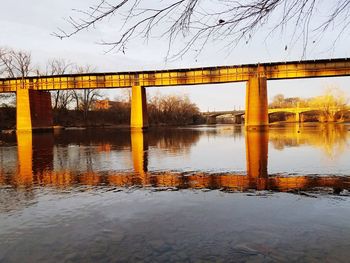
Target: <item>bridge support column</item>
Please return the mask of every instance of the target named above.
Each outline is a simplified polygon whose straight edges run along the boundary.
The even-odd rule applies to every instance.
[[[132,129],[144,129],[148,127],[148,116],[147,109],[146,92],[145,88],[141,86],[132,86],[132,91],[131,112],[131,122],[130,124]]]
[[[267,88],[267,81],[265,77],[252,77],[247,81],[246,92],[246,102],[245,121],[245,125],[248,129],[252,127],[259,128],[265,128],[268,124],[268,111]]]
[[[300,120],[300,113],[296,112],[298,113],[295,113],[295,122],[298,122],[299,124]]]
[[[206,120],[207,124],[216,124],[216,116],[210,116],[208,117],[207,118],[207,122]]]
[[[242,115],[238,115],[234,116],[234,123],[237,124],[242,124]]]
[[[18,89],[16,93],[16,113],[17,123],[16,127],[18,131],[28,131],[40,129],[52,129],[53,123],[53,119],[51,101],[51,96],[49,92],[26,89]]]

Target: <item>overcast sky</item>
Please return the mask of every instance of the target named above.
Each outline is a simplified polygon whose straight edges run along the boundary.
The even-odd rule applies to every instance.
[[[30,51],[35,64],[43,69],[47,59],[62,58],[81,64],[90,64],[96,67],[99,72],[123,71],[194,67],[241,64],[263,62],[301,60],[302,43],[297,43],[292,47],[285,50],[285,46],[289,45],[287,33],[282,34],[276,33],[266,40],[266,31],[258,32],[250,43],[242,43],[229,52],[219,43],[212,43],[198,56],[191,52],[180,60],[169,62],[164,61],[167,49],[167,39],[153,38],[147,44],[142,40],[136,40],[127,47],[125,54],[112,52],[106,53],[107,48],[97,43],[103,40],[111,40],[116,34],[114,25],[121,22],[116,18],[104,21],[94,29],[89,30],[68,39],[61,40],[51,35],[58,27],[70,29],[64,18],[77,15],[72,9],[85,9],[96,1],[92,0],[18,0],[8,1],[0,0],[1,7],[0,26],[0,46]],[[245,83],[182,87],[156,88],[149,88],[147,93],[150,97],[154,92],[186,94],[199,106],[202,111],[211,110],[226,110],[243,108],[245,101]],[[320,95],[326,86],[338,86],[350,96],[350,77],[342,78],[333,78],[268,82],[268,95],[270,100],[275,94],[282,93],[287,97],[292,96],[308,97]],[[350,37],[346,32],[333,49],[331,48],[335,37],[331,31],[324,38],[309,49],[306,58],[313,59],[344,57],[350,57]],[[120,91],[116,90],[106,91],[106,96],[113,98],[120,95]],[[323,14],[320,12],[315,15]]]

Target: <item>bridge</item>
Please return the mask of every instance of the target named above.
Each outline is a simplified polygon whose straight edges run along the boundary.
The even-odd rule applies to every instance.
[[[297,61],[239,65],[182,69],[124,72],[95,73],[83,74],[74,74],[47,76],[35,76],[20,78],[6,78],[0,79],[0,92],[12,92],[17,94],[17,130],[29,130],[52,127],[52,112],[50,95],[47,91],[55,90],[86,89],[132,88],[131,127],[140,129],[148,127],[148,122],[145,87],[162,87],[184,85],[195,85],[240,82],[246,82],[246,116],[245,126],[250,127],[262,127],[268,125],[267,80],[349,76],[350,72],[350,59],[346,58],[338,59]]]
[[[237,124],[241,124],[242,122],[241,118],[245,113],[245,111],[241,110],[235,110],[231,111],[222,111],[206,112],[202,112],[202,114],[206,119],[207,124],[216,124],[216,118],[220,116],[229,115],[235,117],[235,123]],[[238,117],[240,118],[237,118]]]
[[[322,112],[326,109],[322,107],[291,107],[289,108],[269,108],[268,111],[268,116],[275,113],[290,113],[295,115],[295,121],[298,122],[303,122],[303,114],[310,112]],[[226,115],[230,115],[236,118],[235,122],[239,124],[243,123],[242,122],[242,116],[245,115],[245,111],[241,110],[234,110],[232,111],[223,111],[207,112],[203,112],[202,115],[207,118],[208,122],[214,124],[216,123],[216,117]],[[332,107],[328,109],[328,110],[334,113],[349,111],[350,109],[346,109],[338,107]]]

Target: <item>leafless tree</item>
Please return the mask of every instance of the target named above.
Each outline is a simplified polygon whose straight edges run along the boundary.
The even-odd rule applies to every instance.
[[[162,124],[166,123],[171,124],[192,124],[201,116],[200,112],[198,108],[194,103],[190,101],[189,97],[185,95],[182,96],[178,95],[163,95],[157,94],[152,96],[148,103],[149,118],[152,124]]]
[[[34,72],[32,64],[31,55],[29,52],[23,51],[17,51],[12,49],[6,48],[0,48],[0,77],[14,78],[15,77],[25,77],[29,75]],[[0,94],[0,98],[4,101],[2,106],[15,106],[15,94]]]
[[[323,120],[322,118],[321,121],[336,121],[337,118],[336,113],[338,112],[340,113],[340,117],[342,120],[343,116],[344,110],[346,110],[349,99],[346,95],[345,92],[340,89],[336,86],[328,86],[325,90],[324,94],[320,96],[315,97],[310,100],[310,105],[322,109]]]
[[[52,59],[48,61],[46,69],[46,75],[60,75],[70,73],[72,72],[74,64],[71,63],[63,59]],[[59,109],[62,110],[66,110],[73,99],[73,92],[69,90],[54,90],[56,91],[51,91],[51,93],[53,104],[53,109],[55,110]]]
[[[147,39],[151,36],[157,35],[169,37],[169,51],[174,40],[182,37],[184,45],[179,51],[174,54],[175,58],[181,56],[193,47],[200,52],[209,40],[220,41],[225,40],[227,45],[231,47],[242,41],[249,42],[257,31],[265,27],[271,33],[279,29],[283,31],[292,29],[291,43],[300,40],[304,43],[304,54],[309,42],[315,43],[320,40],[326,31],[336,30],[337,34],[332,41],[336,42],[343,33],[348,34],[350,19],[350,0],[325,1],[319,0],[171,0],[157,1],[135,0],[96,0],[96,4],[85,9],[77,11],[76,17],[69,17],[67,20],[71,27],[68,31],[61,28],[53,34],[62,39],[69,37],[94,26],[107,18],[114,16],[120,17],[124,23],[116,23],[116,30],[120,32],[114,41],[102,43],[108,45],[113,49],[124,52],[127,44],[137,36]],[[322,16],[318,15],[322,9]]]
[[[17,77],[25,77],[33,73],[32,61],[31,60],[31,55],[29,52],[23,51],[17,51],[12,49],[2,48],[0,50],[0,72],[2,77],[14,78]]]
[[[0,107],[15,107],[16,103],[15,97],[14,94],[8,93],[2,93],[1,92],[0,97],[1,102]]]
[[[0,77],[3,77],[5,73],[6,67],[5,69],[5,64],[2,62],[4,57],[5,55],[6,57],[6,49],[1,47],[0,48]]]
[[[91,110],[93,104],[97,99],[102,97],[101,91],[97,89],[83,89],[82,91],[80,90],[73,90],[72,92],[73,100],[75,100],[76,104],[76,109],[78,110],[82,110],[83,112],[84,119],[86,122],[88,115],[88,111]],[[94,69],[91,65],[87,65],[83,66],[75,66],[74,73],[87,73],[95,71],[95,67]]]
[[[48,76],[49,75],[59,75],[69,73],[71,72],[74,65],[75,64],[71,63],[64,59],[52,59],[48,61],[46,71]]]

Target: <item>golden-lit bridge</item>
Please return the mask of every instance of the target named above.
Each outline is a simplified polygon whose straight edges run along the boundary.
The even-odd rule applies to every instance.
[[[45,76],[36,76],[21,78],[0,79],[0,92],[14,92],[17,96],[17,130],[29,130],[40,128],[52,127],[51,99],[47,91],[54,90],[87,89],[132,88],[131,123],[132,128],[144,128],[148,126],[148,122],[145,87],[160,87],[184,85],[195,85],[240,82],[247,82],[246,89],[246,111],[245,122],[246,126],[263,126],[268,124],[267,80],[349,76],[350,72],[350,59],[346,58],[339,59],[282,62],[212,67],[181,69],[126,72],[98,73]]]

